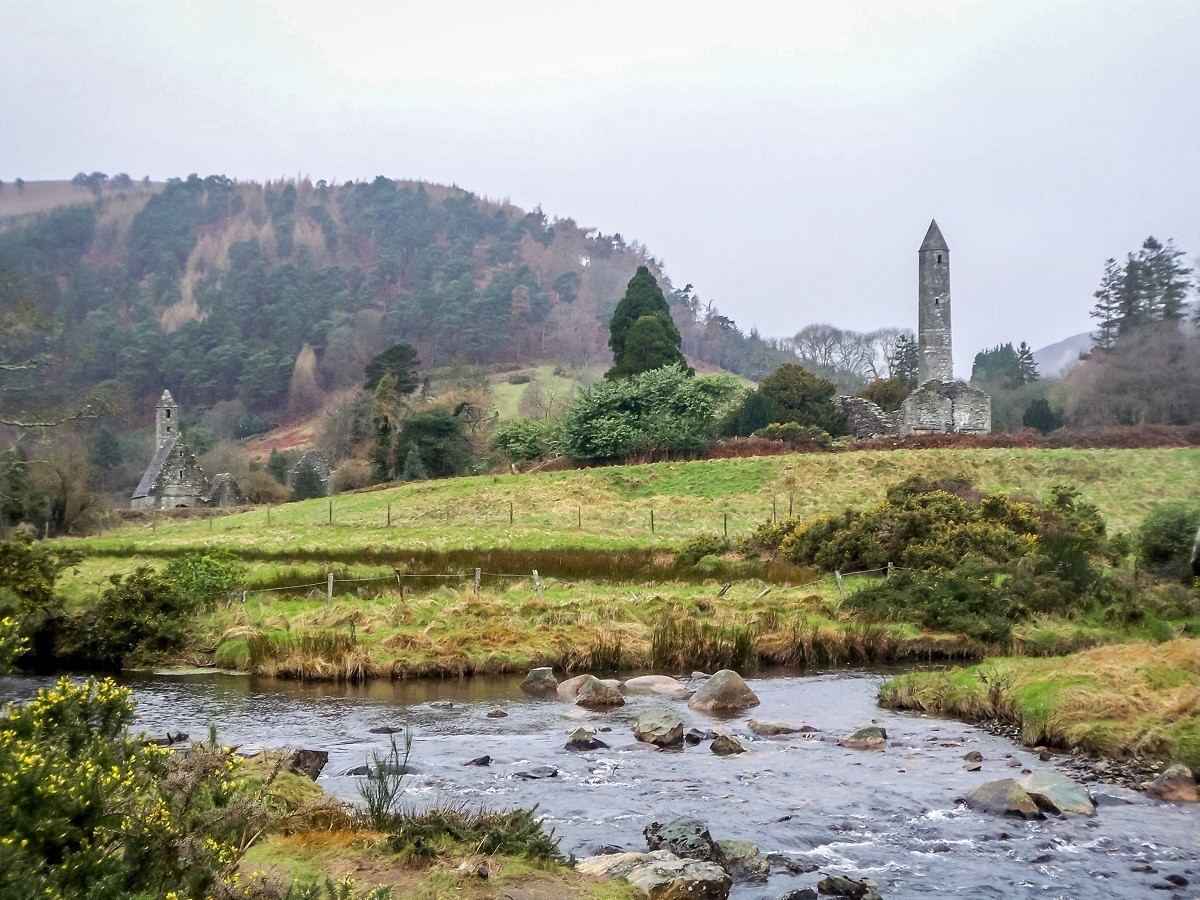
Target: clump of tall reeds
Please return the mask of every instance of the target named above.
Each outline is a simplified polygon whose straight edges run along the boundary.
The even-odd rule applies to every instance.
[[[758,633],[753,626],[725,625],[697,621],[690,616],[664,613],[654,623],[651,638],[651,654],[653,667],[680,670],[699,668],[707,670],[718,669],[750,670],[756,665],[758,657],[756,640]]]

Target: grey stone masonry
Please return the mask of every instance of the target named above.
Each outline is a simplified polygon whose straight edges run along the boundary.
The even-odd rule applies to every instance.
[[[932,221],[919,250],[918,370],[918,386],[934,379],[944,382],[953,381],[953,365],[951,321],[950,267],[948,246],[936,222]]]

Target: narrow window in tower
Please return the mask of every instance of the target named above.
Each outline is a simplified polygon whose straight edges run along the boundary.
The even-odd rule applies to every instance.
[[[942,255],[938,253],[937,258],[937,264],[940,265],[942,264]]]
[[[166,416],[169,419],[171,417],[171,413],[170,409],[166,409],[168,410],[165,410]],[[940,256],[939,258],[939,263],[940,261]]]

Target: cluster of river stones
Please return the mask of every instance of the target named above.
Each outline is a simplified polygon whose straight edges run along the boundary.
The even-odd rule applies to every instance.
[[[653,823],[644,830],[646,852],[612,852],[580,860],[577,870],[588,875],[625,879],[644,895],[655,900],[726,900],[735,881],[765,880],[774,862],[799,874],[816,871],[783,856],[764,855],[750,842],[714,840],[703,823],[687,816],[665,823]],[[624,706],[623,692],[655,693],[674,700],[687,700],[690,709],[713,714],[731,714],[760,705],[758,697],[735,671],[723,670],[707,677],[696,692],[669,675],[640,676],[624,682],[585,674],[559,682],[550,667],[531,670],[520,687],[533,696],[555,696],[587,709],[600,710]],[[963,799],[968,807],[986,814],[1027,819],[1095,815],[1097,805],[1082,785],[1061,773],[1024,771],[1021,779],[1010,778],[991,781],[969,790]],[[641,745],[669,750],[707,742],[712,753],[725,757],[749,751],[749,743],[723,731],[688,730],[672,708],[665,705],[645,710],[634,724],[634,736]],[[869,879],[827,873],[816,888],[787,892],[779,900],[812,900],[820,895],[867,900],[880,898],[877,884]],[[1187,767],[1174,764],[1147,785],[1146,793],[1164,801],[1200,802],[1193,774]],[[884,750],[889,745],[885,729],[869,724],[838,742],[848,750]],[[810,726],[751,719],[747,725],[755,735],[772,738],[818,731]],[[566,749],[583,751],[608,747],[595,727],[580,724],[567,734]],[[966,770],[978,772],[982,757],[975,751],[964,756]]]

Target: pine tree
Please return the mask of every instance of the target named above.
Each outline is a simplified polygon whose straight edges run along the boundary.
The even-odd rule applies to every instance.
[[[681,336],[673,321],[663,292],[646,266],[640,266],[628,284],[626,292],[618,304],[611,320],[609,345],[613,353],[614,365],[604,377],[610,381],[677,363],[684,367],[689,374],[694,374],[681,353]]]
[[[1046,398],[1034,398],[1028,405],[1023,416],[1023,425],[1028,428],[1032,428],[1044,434],[1062,427],[1063,421],[1061,414],[1053,410]]]
[[[295,501],[322,497],[326,496],[326,488],[318,473],[311,463],[305,462],[297,467],[293,484],[292,499]]]
[[[1018,367],[1021,383],[1028,384],[1039,379],[1040,375],[1033,352],[1026,342],[1022,341],[1017,348]]]
[[[276,448],[272,448],[267,465],[267,471],[281,484],[285,484],[287,479],[288,459],[286,455],[279,452]]]
[[[430,477],[419,452],[416,447],[411,447],[405,458],[401,478],[405,481],[426,480]]]
[[[1180,264],[1185,252],[1176,248],[1171,239],[1164,246],[1151,236],[1144,243],[1139,257],[1145,269],[1148,294],[1150,298],[1149,319],[1153,321],[1178,321],[1184,317],[1184,307],[1190,286],[1189,278],[1192,270]]]
[[[400,417],[400,404],[396,378],[391,372],[385,371],[376,385],[373,399],[372,414],[373,439],[370,460],[375,478],[380,481],[389,480],[392,476],[392,465],[395,436]]]
[[[1090,316],[1098,321],[1099,326],[1092,339],[1094,350],[1110,350],[1114,346],[1122,328],[1121,304],[1120,299],[1123,288],[1124,271],[1114,258],[1109,258],[1105,264],[1105,269],[1100,286],[1093,294],[1096,302]]]
[[[901,334],[897,337],[887,361],[890,376],[901,380],[907,384],[910,389],[917,387],[918,367],[918,346],[912,335],[906,332]]]

